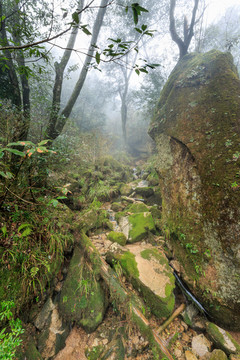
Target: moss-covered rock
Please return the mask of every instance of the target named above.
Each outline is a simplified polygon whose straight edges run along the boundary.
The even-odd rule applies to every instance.
[[[130,184],[122,184],[119,190],[121,195],[124,196],[129,196],[133,191],[132,185]]]
[[[129,235],[128,242],[133,243],[134,243],[143,239],[146,238],[150,231],[154,233],[156,231],[154,222],[152,216],[150,212],[143,212],[141,213],[137,213],[129,216],[129,223],[131,224],[131,228],[129,232]]]
[[[209,360],[226,360],[228,359],[226,354],[221,350],[219,349],[215,349],[211,354]]]
[[[111,205],[111,209],[116,212],[122,211],[124,209],[124,205],[121,203],[117,202],[113,202]]]
[[[107,256],[107,261],[112,262],[112,257],[120,264],[126,276],[136,289],[141,293],[147,307],[154,314],[158,317],[168,317],[174,309],[175,299],[173,292],[175,285],[175,279],[172,273],[172,269],[169,267],[168,262],[164,254],[150,245],[135,244],[133,245],[127,245],[127,251],[118,250],[117,252],[109,252]]]
[[[163,210],[162,217],[164,226],[172,235],[171,240],[175,255],[183,265],[185,279],[192,290],[195,279],[199,280],[194,289],[195,294],[209,311],[219,322],[231,328],[240,329],[240,305],[239,301],[240,273],[240,244],[239,240],[240,226],[240,186],[238,176],[240,157],[239,153],[240,133],[239,129],[240,107],[240,82],[231,55],[215,51],[204,54],[188,54],[178,63],[169,78],[161,94],[150,129],[150,134],[155,140],[159,154],[156,165],[159,176],[163,202],[162,206]],[[186,244],[192,244],[198,249],[198,253],[189,251]],[[211,255],[205,257],[206,252]]]
[[[154,194],[154,192],[153,188],[149,187],[139,187],[135,188],[136,195],[137,194],[143,196],[144,198],[148,198]]]
[[[91,230],[96,229],[103,227],[105,226],[108,219],[107,217],[107,213],[105,210],[97,209],[91,209],[79,214],[78,213],[75,220],[76,226],[79,230],[82,230],[86,232],[86,233]]]
[[[214,324],[209,322],[208,324],[207,322],[206,330],[209,336],[214,343],[217,348],[221,349],[227,354],[234,354],[240,352],[240,344],[238,344],[228,332]]]
[[[96,280],[94,276],[94,272],[91,268],[91,266],[86,264],[82,253],[79,247],[76,247],[70,264],[68,274],[63,286],[59,302],[59,306],[62,316],[69,321],[74,322],[79,326],[83,327],[85,331],[90,332],[94,331],[103,319],[107,305],[107,300],[102,286],[99,281]]]
[[[21,349],[19,346],[15,355],[15,360],[26,360],[24,359],[33,360],[43,360],[42,356],[41,355],[37,349],[34,339],[33,340],[32,336],[28,336],[24,334],[22,337],[24,342]]]
[[[119,244],[123,246],[125,245],[127,240],[125,235],[123,233],[119,232],[112,231],[108,234],[107,238],[109,238],[107,239],[113,242],[117,242]]]
[[[126,211],[130,212],[131,213],[135,213],[148,212],[149,210],[147,206],[143,203],[132,203],[134,204],[130,204],[126,209]]]

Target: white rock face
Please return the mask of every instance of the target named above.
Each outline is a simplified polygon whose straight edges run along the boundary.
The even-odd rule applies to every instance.
[[[192,338],[192,350],[194,354],[200,357],[201,357],[207,354],[211,349],[211,344],[207,338],[202,334],[199,335]]]

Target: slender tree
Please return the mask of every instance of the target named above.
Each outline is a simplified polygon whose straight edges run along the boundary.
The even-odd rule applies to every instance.
[[[170,23],[170,33],[173,41],[178,45],[179,51],[179,59],[180,59],[185,55],[187,54],[190,43],[194,34],[194,26],[196,22],[196,16],[198,8],[199,2],[199,0],[194,0],[194,6],[192,11],[190,24],[188,24],[188,21],[186,16],[184,16],[183,27],[183,38],[181,38],[177,31],[176,26],[175,16],[174,13],[176,5],[176,0],[170,0],[170,9],[169,13]]]

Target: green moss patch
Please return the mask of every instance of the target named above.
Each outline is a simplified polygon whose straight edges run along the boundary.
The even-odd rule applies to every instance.
[[[113,242],[117,242],[119,244],[123,246],[126,245],[126,241],[127,241],[126,237],[123,233],[119,232],[116,232],[112,231],[108,234],[107,238],[109,238],[107,239]]]
[[[128,242],[133,243],[139,241],[147,237],[147,236],[149,232],[153,232],[154,233],[156,231],[154,222],[152,216],[150,212],[145,212],[143,213],[137,213],[130,216],[129,217],[129,223],[130,223],[132,227],[129,233],[129,237]]]
[[[147,206],[145,204],[141,203],[133,203],[135,204],[130,204],[127,208],[126,210],[131,213],[135,213],[148,212],[149,210]]]
[[[139,273],[136,260],[135,261],[135,256],[129,251],[125,252],[124,252],[122,256],[120,258],[120,263],[126,274],[127,275],[132,278],[132,277],[136,279],[137,278],[139,277]]]

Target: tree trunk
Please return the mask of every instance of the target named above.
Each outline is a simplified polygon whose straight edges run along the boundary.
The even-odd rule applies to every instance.
[[[131,323],[139,329],[142,334],[149,342],[151,346],[157,350],[159,354],[169,360],[173,360],[173,358],[163,343],[160,337],[155,330],[152,329],[149,322],[143,314],[142,309],[141,300],[135,295],[128,292],[122,283],[118,279],[117,275],[101,257],[89,238],[83,233],[82,233],[78,241],[85,254],[89,259],[93,265],[94,270],[105,282],[109,290],[111,299],[118,309],[121,314],[122,312]]]
[[[21,98],[21,94],[17,75],[14,66],[10,50],[6,50],[5,49],[4,54],[6,58],[6,64],[8,67],[7,71],[9,79],[10,84],[12,85],[12,90],[13,92],[12,97],[13,103],[19,110],[21,107],[21,103],[22,105]],[[5,45],[9,46],[5,24],[4,20],[0,23],[1,27],[0,32],[1,45]],[[0,18],[3,18],[4,14],[3,13],[2,1],[0,1]]]
[[[84,64],[80,73],[79,78],[72,93],[66,106],[62,111],[60,115],[59,114],[60,99],[61,91],[61,87],[58,85],[62,82],[62,78],[55,82],[55,87],[59,89],[57,100],[56,107],[56,111],[53,110],[51,118],[49,124],[47,132],[47,137],[50,139],[55,139],[61,132],[66,122],[81,91],[85,81],[89,67],[91,61],[95,50],[95,46],[97,42],[98,36],[101,28],[108,3],[108,0],[102,0],[98,12],[97,17],[95,21],[92,34],[91,43],[88,50],[88,53],[85,59]]]
[[[194,0],[194,7],[192,11],[192,14],[190,26],[188,28],[187,20],[185,16],[184,19],[184,24],[183,22],[184,30],[184,39],[181,39],[177,32],[176,28],[175,19],[174,13],[176,4],[176,0],[171,0],[170,3],[170,9],[169,13],[170,23],[170,28],[169,26],[171,36],[173,41],[178,45],[179,51],[179,59],[180,59],[185,55],[187,54],[190,43],[194,34],[193,31],[196,20],[196,14],[198,7],[199,0]]]
[[[77,25],[73,29],[69,38],[67,46],[60,62],[55,62],[54,67],[55,65],[55,81],[53,91],[52,105],[51,110],[49,122],[47,130],[47,138],[55,139],[59,135],[56,130],[56,126],[58,119],[60,108],[61,100],[62,86],[63,82],[64,72],[69,60],[72,53],[78,32],[79,29]],[[80,11],[79,20],[79,24],[81,20],[81,12],[84,6],[84,0],[79,0],[78,5],[78,10]]]

